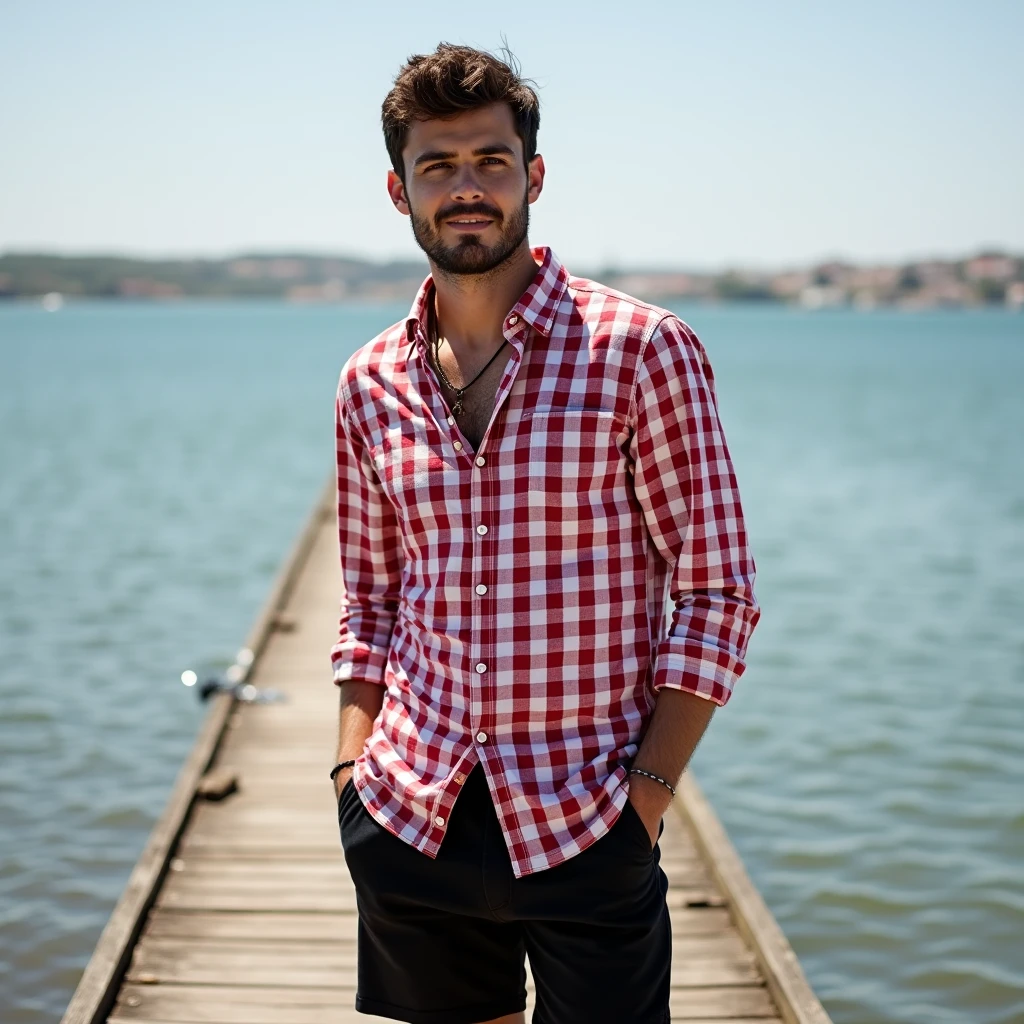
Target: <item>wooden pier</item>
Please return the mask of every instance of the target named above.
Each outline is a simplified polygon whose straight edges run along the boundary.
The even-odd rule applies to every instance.
[[[355,1024],[384,1020],[355,1012],[356,914],[354,888],[345,870],[333,793],[325,770],[336,741],[338,699],[326,656],[337,626],[339,587],[333,481],[325,488],[284,565],[246,644],[256,657],[248,681],[286,692],[287,703],[245,704],[217,695],[187,762],[89,962],[62,1024]],[[807,983],[796,958],[747,874],[714,814],[687,771],[673,810],[666,814],[661,863],[671,882],[668,898],[673,918],[672,1020],[701,1024],[827,1024],[829,1019]],[[237,778],[237,791],[217,801],[202,795]]]

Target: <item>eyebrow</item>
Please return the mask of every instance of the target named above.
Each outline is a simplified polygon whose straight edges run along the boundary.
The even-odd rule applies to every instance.
[[[473,156],[506,155],[515,158],[515,153],[512,148],[504,144],[492,144],[475,149],[472,153]],[[452,151],[428,151],[415,159],[413,167],[418,167],[423,164],[435,161],[454,159],[459,155]]]

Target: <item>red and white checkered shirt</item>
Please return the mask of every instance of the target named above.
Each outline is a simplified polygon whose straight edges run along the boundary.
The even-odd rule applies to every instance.
[[[342,369],[337,397],[338,518],[343,586],[339,638],[331,651],[335,683],[360,679],[385,686],[382,709],[353,772],[355,786],[370,814],[395,835],[435,858],[463,781],[473,765],[482,762],[517,878],[552,867],[579,853],[609,831],[627,799],[628,773],[662,687],[680,688],[724,705],[742,671],[747,643],[760,615],[737,484],[719,418],[711,365],[693,330],[673,314],[566,272],[549,248],[539,248],[537,276],[503,321],[510,352],[486,432],[476,452],[450,413],[430,364],[425,331],[433,281],[426,279],[407,317],[356,351]]]

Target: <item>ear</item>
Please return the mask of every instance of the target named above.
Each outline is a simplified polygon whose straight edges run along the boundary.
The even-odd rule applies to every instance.
[[[410,210],[406,194],[405,187],[401,179],[394,170],[389,170],[387,176],[387,187],[390,199],[397,210],[404,215],[409,216]]]
[[[529,184],[528,195],[528,202],[532,204],[538,199],[543,188],[546,170],[543,158],[540,154],[536,154],[530,162],[528,166],[528,180]]]

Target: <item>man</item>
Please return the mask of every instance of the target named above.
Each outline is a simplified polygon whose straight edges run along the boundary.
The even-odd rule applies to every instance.
[[[356,889],[359,913],[357,1010],[418,1024],[519,1024],[524,1021],[526,954],[537,986],[534,1024],[654,1024],[669,1020],[671,935],[657,843],[673,789],[717,706],[728,701],[759,613],[736,480],[718,417],[711,366],[694,332],[670,313],[569,274],[549,249],[528,246],[528,209],[542,192],[546,166],[536,150],[539,102],[511,65],[478,50],[442,44],[434,54],[410,58],[383,105],[390,199],[410,221],[431,268],[408,316],[358,350],[343,367],[337,397],[338,518],[344,590],[339,638],[331,654],[341,702],[336,788],[342,844]]]

